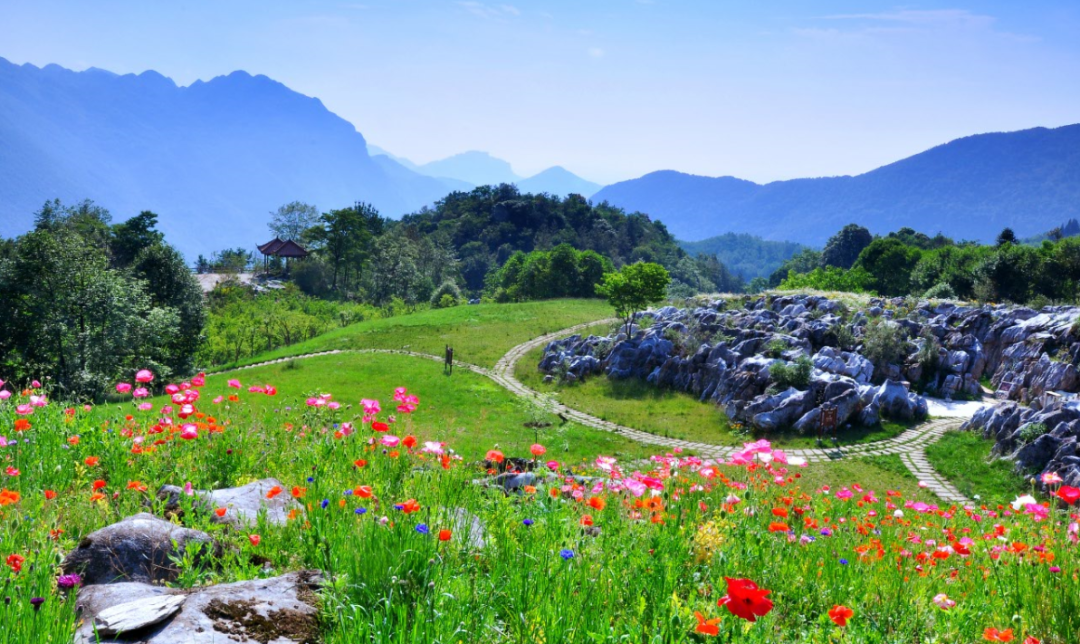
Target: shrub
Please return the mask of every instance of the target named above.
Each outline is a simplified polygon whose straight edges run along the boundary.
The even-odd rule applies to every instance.
[[[896,322],[879,318],[869,325],[863,339],[863,355],[877,366],[882,366],[897,362],[905,355],[906,345],[906,331]]]
[[[1025,425],[1020,429],[1018,439],[1023,444],[1027,444],[1033,442],[1049,431],[1046,425],[1042,423],[1030,423]]]
[[[794,363],[776,362],[770,368],[770,376],[775,386],[781,391],[791,387],[801,390],[808,389],[813,367],[810,358],[804,355],[799,357]]]
[[[431,306],[435,308],[447,308],[455,306],[459,303],[462,297],[461,292],[457,284],[451,281],[446,281],[435,290],[431,297],[430,302]]]
[[[772,339],[767,345],[765,349],[765,355],[771,358],[777,358],[781,357],[782,353],[788,349],[787,343],[780,339]]]
[[[923,297],[927,299],[956,299],[956,295],[952,287],[947,283],[943,282],[939,282],[925,291]]]
[[[852,350],[856,344],[856,338],[850,326],[846,324],[840,323],[834,328],[833,333],[836,339],[837,345],[841,350],[848,351]]]

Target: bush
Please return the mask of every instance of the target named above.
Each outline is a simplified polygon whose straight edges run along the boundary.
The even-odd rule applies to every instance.
[[[849,325],[841,323],[836,325],[833,331],[837,345],[841,350],[848,351],[852,350],[856,345],[856,338]]]
[[[1030,444],[1049,431],[1046,425],[1041,423],[1030,423],[1025,425],[1020,429],[1018,438],[1022,444]]]
[[[775,386],[781,390],[793,387],[800,390],[808,389],[813,367],[810,358],[804,355],[799,357],[794,363],[776,362],[770,368],[770,376]]]
[[[451,281],[446,281],[435,290],[431,297],[430,302],[431,306],[435,308],[447,308],[455,306],[459,303],[462,298],[461,292],[457,284]]]
[[[906,346],[906,331],[896,322],[879,318],[869,325],[863,339],[863,355],[878,367],[889,364],[896,363],[905,356]]]
[[[956,299],[957,296],[952,287],[947,283],[943,282],[939,282],[925,291],[923,297],[927,299]]]

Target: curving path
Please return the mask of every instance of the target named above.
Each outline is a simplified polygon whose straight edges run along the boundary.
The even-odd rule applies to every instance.
[[[515,395],[528,400],[544,410],[592,429],[615,433],[635,441],[668,449],[680,448],[705,458],[727,458],[740,448],[664,437],[604,420],[566,406],[554,398],[531,389],[515,378],[514,371],[517,363],[532,350],[595,325],[616,320],[608,319],[580,324],[535,338],[512,348],[491,369],[457,361],[454,367],[463,368],[491,379]],[[923,450],[947,431],[958,428],[967,415],[942,418],[908,429],[894,438],[851,446],[784,450],[788,455],[803,458],[810,462],[826,462],[851,457],[898,455],[903,463],[927,489],[946,502],[966,504],[972,503],[945,478],[932,469]],[[228,371],[242,370],[300,359],[345,353],[389,354],[406,356],[442,362],[442,357],[424,353],[387,349],[360,349],[356,350],[335,350],[287,357],[237,368]]]

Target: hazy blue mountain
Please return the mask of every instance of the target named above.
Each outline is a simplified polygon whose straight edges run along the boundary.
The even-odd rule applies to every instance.
[[[486,152],[474,151],[469,151],[443,159],[419,165],[416,170],[426,176],[454,179],[472,184],[473,186],[486,185],[497,185],[501,183],[514,183],[522,179],[513,172],[510,164],[506,161],[492,156]]]
[[[679,239],[698,240],[726,232],[745,232],[771,240],[790,240],[819,246],[847,223],[858,223],[879,234],[907,226],[932,235],[939,232],[954,238],[990,241],[1006,226],[1022,237],[1039,234],[1080,213],[1080,124],[1051,129],[1038,128],[1008,133],[982,134],[959,139],[861,175],[784,181],[761,185],[731,177],[711,178],[664,171],[604,187],[592,199],[643,212],[664,222]]]
[[[560,166],[554,166],[528,178],[519,180],[515,183],[523,193],[547,193],[564,197],[570,194],[578,194],[588,198],[599,190],[602,186],[582,178],[572,173]]]
[[[419,166],[418,166],[409,159],[395,155],[384,149],[378,146],[368,143],[367,148],[369,155],[373,157],[382,155],[387,157],[408,169],[413,171],[417,171]]]
[[[793,242],[767,241],[753,235],[733,233],[726,234],[699,241],[678,241],[679,246],[693,257],[699,254],[714,255],[730,270],[748,281],[756,277],[768,278],[783,262],[802,250],[804,246]]]
[[[399,216],[442,198],[449,191],[443,182],[411,171],[389,159],[380,162],[369,157],[364,137],[348,122],[327,110],[319,100],[302,95],[269,78],[240,72],[183,87],[153,71],[123,76],[95,68],[79,73],[56,66],[15,65],[0,58],[0,236],[14,236],[31,228],[33,215],[47,199],[57,197],[70,203],[87,197],[108,208],[119,221],[148,208],[158,213],[162,230],[188,257],[226,247],[253,247],[271,237],[266,227],[268,212],[287,202],[300,199],[325,210],[367,200],[388,216]]]

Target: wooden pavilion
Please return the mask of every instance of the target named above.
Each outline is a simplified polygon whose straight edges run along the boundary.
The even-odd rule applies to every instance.
[[[285,240],[275,237],[274,239],[257,247],[264,256],[264,272],[268,271],[268,258],[272,256],[286,259],[286,271],[287,273],[288,260],[303,258],[308,256],[309,252],[293,240]]]

